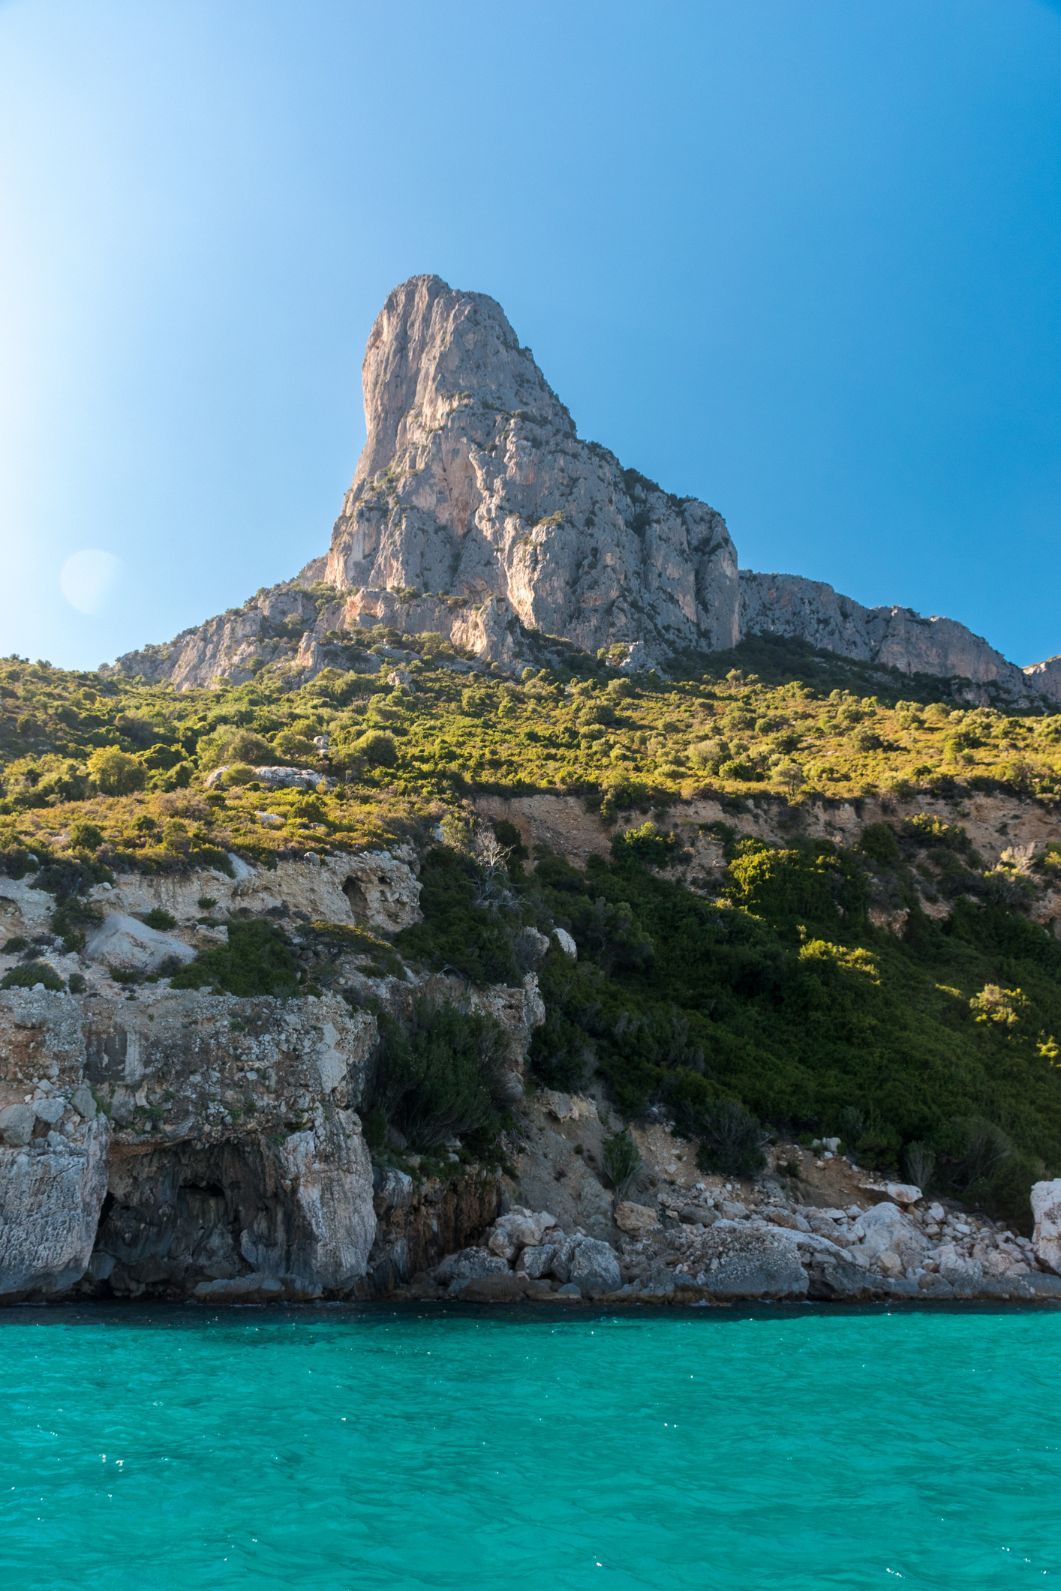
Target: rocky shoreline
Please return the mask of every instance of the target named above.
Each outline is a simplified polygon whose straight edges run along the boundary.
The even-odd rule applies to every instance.
[[[224,939],[225,929],[200,921],[204,893],[249,916],[284,910],[296,921],[354,922],[385,936],[421,917],[415,851],[285,861],[269,872],[233,859],[232,872],[152,878],[128,874],[96,890],[101,920],[80,951],[47,937],[53,898],[24,880],[0,880],[0,913],[9,929],[47,943],[69,989],[9,988],[0,995],[0,1302],[166,1299],[207,1303],[357,1301],[662,1305],[794,1302],[1025,1302],[1061,1300],[1061,1180],[1035,1184],[1030,1238],[908,1185],[877,1180],[842,1153],[839,1140],[773,1144],[761,1175],[741,1180],[702,1174],[694,1146],[661,1117],[627,1125],[602,1090],[572,1095],[530,1084],[527,1049],[546,1012],[533,970],[517,985],[473,985],[453,974],[427,973],[394,957],[385,971],[376,941],[354,938],[333,956],[346,999],[333,992],[288,999],[176,989],[154,970]],[[391,1135],[370,1145],[363,1130],[383,1015],[400,1025],[421,997],[491,1021],[502,1048],[509,1113],[504,1169],[477,1162],[456,1138],[421,1156]],[[634,1163],[622,1186],[608,1170],[607,1141],[627,1135]],[[527,955],[555,954],[549,936],[527,929]],[[578,955],[574,941],[558,928],[554,940],[563,956]],[[172,925],[160,930],[143,920],[158,909]]]
[[[656,1181],[650,1203],[635,1195],[615,1203],[615,1241],[577,1227],[568,1232],[551,1212],[511,1205],[474,1242],[396,1290],[396,1298],[483,1303],[562,1302],[670,1305],[791,1302],[838,1303],[900,1302],[1061,1302],[1061,1182],[1039,1183],[1034,1190],[1035,1236],[1031,1240],[988,1218],[926,1197],[913,1185],[871,1182],[851,1161],[826,1148],[827,1160],[791,1144],[774,1149],[772,1170],[752,1183],[701,1177],[691,1185]],[[807,1159],[812,1171],[832,1170],[834,1186],[854,1185],[854,1201],[844,1207],[817,1202],[826,1193],[821,1179],[777,1175],[776,1167],[801,1165]],[[412,1197],[411,1178],[407,1187],[392,1179],[386,1199]]]

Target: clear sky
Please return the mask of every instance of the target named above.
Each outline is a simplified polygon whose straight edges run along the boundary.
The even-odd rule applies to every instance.
[[[175,632],[292,573],[324,548],[363,437],[358,370],[365,336],[390,287],[424,270],[497,297],[587,436],[674,491],[701,496],[725,513],[743,565],[822,578],[866,603],[897,602],[959,618],[1022,663],[1061,649],[1061,6],[1036,0],[448,0],[0,0],[0,650],[82,667]]]

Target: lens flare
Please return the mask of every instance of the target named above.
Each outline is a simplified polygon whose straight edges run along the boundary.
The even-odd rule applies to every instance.
[[[77,611],[90,616],[99,614],[106,605],[123,567],[123,561],[112,553],[96,548],[78,550],[64,561],[59,573],[59,585],[65,600]]]

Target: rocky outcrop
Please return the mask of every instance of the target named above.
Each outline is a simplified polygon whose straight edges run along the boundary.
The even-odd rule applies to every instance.
[[[1029,685],[1038,693],[1045,696],[1053,704],[1061,704],[1061,654],[1024,667],[1023,672]]]
[[[741,572],[725,523],[716,511],[696,499],[676,497],[622,464],[606,448],[579,440],[573,420],[492,298],[450,288],[436,276],[418,276],[393,290],[372,328],[362,366],[367,440],[334,528],[330,550],[291,580],[161,645],[125,655],[116,666],[124,672],[187,687],[245,680],[263,666],[284,661],[303,673],[355,663],[335,647],[341,636],[378,625],[411,634],[433,632],[494,663],[515,667],[532,654],[531,637],[554,637],[640,670],[663,664],[676,650],[725,650],[749,633],[785,636],[861,661],[1003,689],[1016,701],[1061,700],[1061,662],[1056,658],[1021,671],[961,624],[898,607],[866,608],[818,581]]]
[[[101,963],[113,970],[155,972],[168,963],[183,963],[194,959],[195,951],[191,946],[175,936],[153,928],[127,913],[116,911],[105,914],[99,927],[88,936],[84,950],[87,959]]]
[[[985,640],[954,620],[936,616],[924,617],[908,608],[889,606],[867,608],[826,584],[792,575],[761,574],[742,570],[740,576],[741,635],[764,634],[788,637],[841,656],[893,668],[905,674],[923,674],[1003,687],[1018,703],[1035,694],[1061,701],[1061,668],[1054,673],[1049,663],[1022,669],[1009,662]]]
[[[420,921],[418,862],[412,847],[397,846],[389,850],[345,852],[281,859],[273,868],[255,868],[238,857],[230,858],[231,871],[203,870],[167,874],[119,873],[114,883],[94,887],[90,899],[105,912],[146,913],[159,908],[176,919],[178,929],[191,931],[203,914],[202,900],[209,900],[212,913],[243,912],[258,915],[279,914],[337,923],[354,923],[382,933],[393,933]],[[49,909],[55,901],[41,892],[23,888],[12,904],[40,894]]]
[[[1031,1198],[1034,1222],[1033,1243],[1036,1257],[1045,1267],[1061,1275],[1061,1178],[1038,1182],[1033,1186]]]
[[[454,292],[436,277],[419,277],[394,290],[372,329],[363,366],[367,442],[334,532],[325,578],[339,590],[353,590],[348,617],[401,623],[392,598],[414,601],[445,595],[445,610],[432,610],[431,624],[479,651],[518,651],[519,627],[564,638],[587,650],[642,643],[659,657],[681,646],[727,647],[738,637],[736,560],[724,522],[715,511],[692,499],[678,499],[622,466],[606,449],[579,441],[570,416],[510,327],[499,305],[484,295]]]
[[[290,1002],[162,991],[130,1003],[34,991],[0,993],[0,1297],[45,1296],[76,1288],[120,1296],[307,1296],[349,1292],[365,1275],[375,1232],[371,1165],[356,1112],[376,1034],[375,1019],[332,996]]]
[[[149,647],[118,660],[122,671],[190,686],[245,679],[262,665],[287,658],[308,671],[323,665],[322,637],[382,625],[410,633],[438,632],[475,654],[510,665],[527,656],[526,631],[563,639],[591,652],[605,647],[648,666],[680,648],[720,649],[738,640],[737,562],[725,524],[718,512],[694,499],[676,497],[620,463],[606,448],[579,440],[572,420],[493,299],[452,289],[436,277],[423,275],[393,291],[371,330],[363,367],[367,440],[324,562],[162,647]]]

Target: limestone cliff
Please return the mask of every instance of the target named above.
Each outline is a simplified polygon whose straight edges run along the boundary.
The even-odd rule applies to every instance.
[[[772,634],[796,639],[824,651],[913,673],[964,679],[976,684],[992,683],[1005,687],[1018,698],[1026,695],[1029,684],[1049,695],[1048,665],[1041,664],[1024,671],[1008,661],[980,637],[953,620],[936,616],[924,617],[908,608],[890,606],[866,607],[837,592],[829,585],[792,575],[762,574],[740,571],[741,634]]]
[[[334,528],[330,550],[292,581],[259,593],[243,606],[184,632],[171,643],[128,654],[116,666],[127,673],[192,687],[246,679],[265,664],[287,661],[307,673],[343,658],[333,647],[343,634],[379,624],[406,633],[435,632],[488,661],[514,667],[531,657],[530,636],[553,637],[635,667],[660,666],[677,650],[723,651],[754,632],[790,636],[847,657],[1004,688],[1017,701],[1061,700],[1061,671],[1054,660],[1022,671],[958,623],[897,608],[865,608],[823,584],[789,576],[738,574],[735,549],[721,515],[697,499],[676,497],[619,462],[606,448],[579,440],[573,420],[493,298],[450,288],[436,276],[417,276],[392,291],[372,328],[362,368],[367,440]]]

